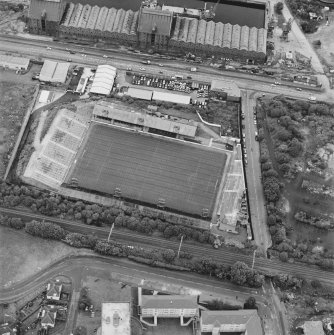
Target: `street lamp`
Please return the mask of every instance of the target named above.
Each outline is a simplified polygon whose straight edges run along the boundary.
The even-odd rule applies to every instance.
[[[108,237],[108,241],[107,239],[108,243],[109,243],[112,232],[114,228],[115,223],[114,222],[111,226],[110,231]]]
[[[181,237],[181,239],[178,250],[177,257],[178,259],[179,257],[179,256],[182,244],[184,236],[183,234]]]
[[[253,255],[252,266],[252,270],[253,270],[255,262],[255,255],[257,250],[255,248]]]

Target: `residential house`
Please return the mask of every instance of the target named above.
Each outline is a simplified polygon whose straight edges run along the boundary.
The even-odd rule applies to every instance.
[[[260,319],[258,315],[257,310],[239,310],[227,311],[202,311],[200,319],[200,328],[202,335],[218,335],[226,333],[235,333],[245,335],[262,335],[263,333]]]
[[[50,282],[47,285],[47,293],[46,295],[48,300],[56,300],[56,301],[60,300],[61,293],[62,287],[62,283],[58,280]]]

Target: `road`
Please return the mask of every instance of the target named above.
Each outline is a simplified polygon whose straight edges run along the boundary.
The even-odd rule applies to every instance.
[[[246,167],[246,171],[248,194],[254,239],[255,243],[262,252],[265,252],[271,245],[271,239],[267,223],[265,203],[261,179],[261,170],[259,158],[260,156],[259,144],[255,139],[255,131],[258,129],[254,123],[254,110],[256,103],[256,93],[251,93],[248,91],[242,91],[242,111],[245,115],[245,118],[242,123],[245,127],[244,131],[245,133],[245,140],[247,152],[247,159],[248,163]]]
[[[192,273],[170,271],[132,262],[122,258],[117,258],[97,256],[76,256],[74,257],[66,257],[52,264],[47,268],[24,280],[7,289],[0,289],[0,303],[7,303],[14,302],[21,298],[34,293],[41,285],[45,285],[48,280],[58,275],[64,275],[71,278],[73,293],[66,324],[64,334],[70,334],[75,326],[75,321],[77,314],[77,302],[79,293],[86,276],[94,276],[110,280],[112,277],[134,286],[141,285],[148,288],[157,290],[161,287],[166,287],[168,293],[176,293],[175,290],[179,291],[194,291],[205,296],[205,299],[220,299],[224,301],[236,301],[242,304],[251,295],[255,297],[259,308],[259,314],[265,321],[268,326],[267,330],[275,330],[271,334],[280,335],[281,326],[278,319],[269,319],[274,316],[275,311],[270,303],[271,290],[256,290],[246,287],[242,287],[210,277]]]
[[[273,86],[269,85],[274,83],[275,79],[262,76],[257,76],[245,73],[239,73],[219,70],[208,66],[196,65],[199,71],[195,72],[188,71],[192,65],[180,59],[174,60],[163,58],[157,56],[137,54],[129,51],[126,52],[118,50],[102,50],[86,46],[82,47],[72,44],[68,44],[57,42],[48,42],[47,44],[51,46],[51,50],[47,50],[45,46],[45,41],[34,40],[30,40],[13,36],[0,36],[0,51],[35,58],[41,57],[47,59],[64,60],[71,58],[75,64],[95,66],[101,64],[109,64],[114,66],[120,71],[125,71],[130,65],[134,71],[139,71],[142,66],[141,62],[149,57],[152,61],[152,64],[144,66],[147,72],[159,74],[157,73],[162,70],[165,75],[175,75],[176,72],[186,75],[191,75],[193,79],[206,82],[210,82],[213,79],[225,79],[236,83],[242,89],[278,94],[283,94],[290,97],[302,99],[307,99],[310,94],[316,96],[318,100],[329,100],[334,101],[334,92],[330,91],[314,91],[311,87],[307,88],[303,86],[304,90],[300,92],[294,89],[299,85],[287,82],[282,82],[282,85]],[[77,54],[71,54],[65,50],[67,48],[74,50]],[[109,58],[102,58],[105,53]],[[158,65],[163,64],[163,68]]]
[[[263,258],[256,258],[254,268],[258,270],[273,273],[287,273],[293,275],[297,275],[309,280],[318,279],[324,283],[334,285],[334,273],[322,270],[315,266],[305,265],[301,263],[285,263],[275,260]],[[69,231],[90,234],[94,234],[100,238],[106,239],[109,232],[108,228],[90,226],[78,222],[49,217],[16,209],[0,208],[0,213],[11,216],[20,217],[24,220],[45,220],[56,223]],[[217,250],[208,245],[195,244],[190,241],[184,241],[182,248],[183,251],[188,252],[198,257],[206,256],[228,265],[232,265],[237,261],[242,261],[251,266],[253,260],[252,256],[245,255],[230,248],[221,248]],[[112,239],[130,245],[136,245],[157,248],[168,248],[176,251],[180,243],[152,236],[147,236],[139,233],[122,230],[115,228],[112,234]]]

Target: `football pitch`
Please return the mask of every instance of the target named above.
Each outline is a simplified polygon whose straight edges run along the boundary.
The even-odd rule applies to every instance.
[[[68,179],[77,178],[79,187],[113,195],[116,188],[120,189],[122,197],[150,204],[157,205],[159,199],[164,199],[166,207],[185,213],[201,215],[204,208],[209,210],[211,216],[216,196],[222,176],[227,157],[223,151],[170,139],[134,132],[100,124],[92,124],[87,135],[86,142],[80,150],[77,157],[77,162],[69,175]]]

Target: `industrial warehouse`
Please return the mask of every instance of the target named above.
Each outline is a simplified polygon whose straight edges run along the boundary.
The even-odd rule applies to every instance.
[[[176,52],[193,53],[200,55],[214,55],[227,58],[243,60],[251,60],[262,64],[266,60],[267,29],[235,25],[228,23],[209,21],[201,16],[192,15],[192,17],[176,14],[174,9],[179,7],[162,6],[148,7],[143,5],[138,11],[101,7],[78,3],[65,3],[61,0],[54,1],[38,0],[32,0],[29,12],[29,29],[31,33],[51,35],[66,39],[75,40],[103,41],[107,43],[117,43],[142,49],[150,49]]]

